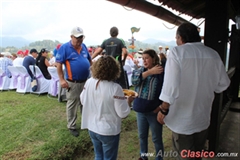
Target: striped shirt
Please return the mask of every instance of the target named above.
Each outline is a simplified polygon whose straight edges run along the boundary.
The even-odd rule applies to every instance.
[[[6,57],[2,57],[4,58],[0,58],[0,67],[9,78],[11,77],[11,73],[8,69],[7,66],[13,66],[12,60]]]

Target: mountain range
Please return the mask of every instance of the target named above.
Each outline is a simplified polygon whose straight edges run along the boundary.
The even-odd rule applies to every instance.
[[[161,45],[164,47],[167,46],[176,46],[176,41],[166,41],[158,40],[150,38],[149,39],[143,40],[142,43],[146,43],[154,45],[154,44]]]
[[[0,37],[0,47],[4,48],[7,47],[13,47],[11,46],[18,48],[24,47],[29,45],[29,44],[33,42],[34,41],[27,40],[21,37]],[[147,39],[140,42],[142,43],[150,44],[156,46],[162,45],[163,47],[168,46],[170,47],[168,48],[173,48],[171,47],[176,46],[176,42],[174,41],[168,41],[170,42],[154,39],[151,38]]]
[[[28,46],[32,41],[27,40],[21,37],[0,37],[0,47],[13,47],[11,46],[18,48],[25,47],[23,46]]]

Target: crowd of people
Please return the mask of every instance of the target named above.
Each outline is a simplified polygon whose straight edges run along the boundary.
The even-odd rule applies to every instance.
[[[76,123],[79,109],[81,116],[81,129],[88,129],[90,137],[94,147],[95,159],[100,160],[106,159],[113,160],[117,159],[118,149],[120,138],[122,118],[127,117],[130,112],[130,104],[136,113],[137,124],[140,148],[139,149],[140,156],[139,160],[147,160],[149,128],[151,131],[156,154],[155,160],[160,160],[164,159],[163,154],[158,153],[164,153],[164,145],[162,137],[163,127],[164,124],[172,130],[172,142],[174,150],[178,153],[177,160],[193,158],[181,154],[184,149],[195,153],[204,150],[204,146],[207,136],[207,130],[210,124],[210,118],[211,108],[214,97],[214,92],[219,93],[227,89],[229,85],[230,81],[225,71],[223,62],[217,52],[203,44],[196,26],[189,23],[183,23],[178,28],[176,34],[176,40],[177,46],[171,49],[166,46],[164,51],[163,46],[159,46],[159,52],[152,49],[140,49],[137,53],[133,54],[127,52],[127,48],[123,40],[117,37],[119,33],[117,26],[110,29],[110,38],[106,39],[98,48],[89,48],[83,43],[85,36],[82,28],[78,27],[74,27],[71,32],[69,41],[57,47],[54,51],[54,62],[47,61],[47,55],[49,51],[45,47],[39,52],[32,48],[27,56],[27,51],[17,52],[19,60],[15,63],[22,63],[27,69],[30,64],[38,65],[43,73],[45,78],[51,79],[51,77],[47,72],[46,68],[51,65],[56,66],[61,87],[66,89],[66,93],[67,101],[66,105],[67,121],[67,127],[73,136],[79,137],[79,130]],[[124,69],[124,65],[129,65],[132,69],[131,81],[134,89],[138,96],[125,96],[122,89],[129,89],[128,78]],[[0,66],[4,71],[6,65],[13,65],[9,54],[5,54],[0,60]],[[195,157],[192,159],[201,159],[201,157]],[[6,75],[10,76],[6,69]]]
[[[17,51],[17,54],[12,54],[9,52],[2,52],[0,55],[0,69],[1,69],[7,74],[10,79],[11,77],[11,73],[8,69],[7,67],[10,66],[24,66],[29,74],[31,78],[33,78],[33,74],[30,69],[29,66],[32,65],[37,65],[40,69],[46,79],[51,79],[51,77],[49,73],[48,72],[47,67],[51,66],[55,66],[55,62],[52,61],[52,53],[50,53],[50,51],[43,47],[39,53],[35,48],[32,48],[29,52],[29,50],[22,51],[22,50]]]

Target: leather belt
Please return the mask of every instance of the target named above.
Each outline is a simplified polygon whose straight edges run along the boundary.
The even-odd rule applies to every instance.
[[[82,83],[87,81],[85,80],[73,80],[67,79],[67,81],[75,83]]]

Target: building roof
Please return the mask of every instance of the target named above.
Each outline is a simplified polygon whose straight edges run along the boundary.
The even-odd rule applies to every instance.
[[[185,14],[192,17],[197,19],[201,18],[205,18],[205,7],[206,1],[204,0],[158,0],[158,1],[161,5],[166,6],[183,14]],[[232,19],[234,22],[235,20],[235,16],[238,14],[240,14],[240,1],[238,0],[230,0],[230,7],[229,11],[230,11],[229,15],[229,19]],[[217,4],[217,1],[216,2]]]
[[[173,12],[165,8],[167,7],[171,9],[177,11],[181,14],[184,14],[197,19],[204,18],[206,18],[205,12],[206,8],[206,0],[107,0],[124,6],[125,6],[144,12],[161,19],[173,24],[178,25],[182,24],[180,23],[189,22],[178,15],[174,14]],[[235,17],[238,13],[240,16],[240,0],[229,0],[230,5],[229,6],[229,19],[231,19],[235,22]],[[159,5],[156,5],[152,2],[159,2]],[[218,0],[217,2],[216,0],[216,8],[217,6]]]

